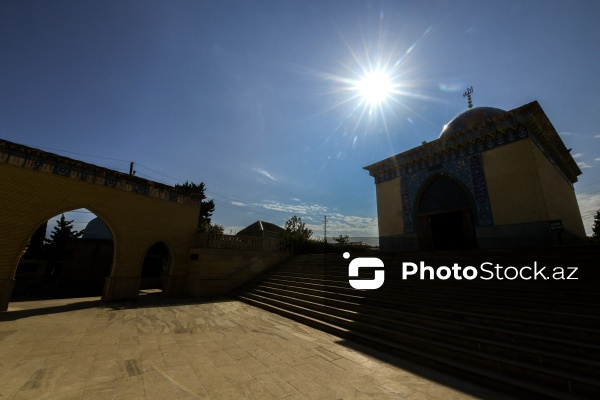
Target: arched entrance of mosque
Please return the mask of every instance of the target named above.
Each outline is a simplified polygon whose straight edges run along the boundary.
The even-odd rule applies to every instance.
[[[447,175],[441,174],[434,177],[426,184],[418,202],[417,212],[419,243],[419,250],[444,250],[473,248],[477,247],[474,226],[472,202],[468,193],[458,181]]]
[[[35,298],[80,297],[101,296],[104,286],[104,281],[110,274],[114,257],[113,234],[104,221],[85,207],[72,210],[67,210],[44,220],[41,224],[33,225],[25,245],[25,249],[20,256],[14,276],[15,282],[11,296],[11,301]]]
[[[163,285],[165,277],[169,274],[171,261],[171,255],[167,246],[162,242],[157,242],[148,249],[144,258],[141,275],[141,279],[140,290],[155,289],[163,290]]]

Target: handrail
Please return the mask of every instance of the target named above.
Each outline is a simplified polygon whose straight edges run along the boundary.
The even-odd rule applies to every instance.
[[[218,234],[204,232],[196,234],[196,246],[203,248],[242,250],[269,250],[275,247],[280,249],[281,245],[282,239],[278,238],[232,235]]]
[[[293,247],[293,242],[285,242],[277,248],[269,253],[247,264],[241,266],[232,272],[227,275],[223,277],[215,278],[204,278],[201,280],[223,280],[228,279],[232,277],[239,272],[248,268],[259,261],[263,261],[262,260],[276,252],[278,252],[284,247],[288,245],[292,245]],[[288,252],[288,255],[292,255],[293,249]]]

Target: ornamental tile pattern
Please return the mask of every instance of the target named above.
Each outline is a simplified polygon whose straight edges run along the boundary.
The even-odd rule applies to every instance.
[[[116,171],[104,168],[33,148],[0,139],[0,162],[14,165],[40,172],[61,176],[66,178],[84,181],[88,183],[105,186],[138,194],[186,204],[199,204],[202,200],[194,196],[184,193],[171,186],[133,176]]]
[[[426,144],[415,149],[416,158],[400,165],[400,161],[406,153],[403,153],[377,164],[371,173],[374,177],[376,184],[400,177],[404,228],[404,234],[416,233],[416,212],[418,196],[424,184],[436,175],[441,174],[450,175],[462,183],[463,187],[467,189],[473,201],[476,216],[475,220],[476,226],[489,226],[493,225],[492,215],[481,157],[482,152],[520,140],[530,137],[528,129],[525,125],[518,124],[503,131],[497,131],[495,126],[491,126],[487,133],[483,134],[479,132],[477,137],[470,134],[469,138],[451,147],[433,145],[428,150]]]

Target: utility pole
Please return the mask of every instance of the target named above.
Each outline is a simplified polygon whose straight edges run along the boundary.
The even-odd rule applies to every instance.
[[[324,223],[324,240],[326,244],[327,242],[327,217],[325,214],[324,219],[322,222]]]

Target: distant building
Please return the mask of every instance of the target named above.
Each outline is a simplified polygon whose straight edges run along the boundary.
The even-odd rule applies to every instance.
[[[240,236],[249,236],[267,238],[281,238],[285,230],[277,225],[267,222],[259,220],[238,232],[237,235]]]
[[[89,222],[84,230],[82,237],[82,239],[112,240],[112,234],[107,226],[100,218],[96,217]]]
[[[375,179],[379,227],[380,245],[383,250],[421,250],[510,247],[537,245],[547,245],[580,241],[586,236],[573,186],[582,172],[538,103],[534,102],[510,111],[487,107],[476,107],[461,113],[444,126],[437,139],[365,167]]]

